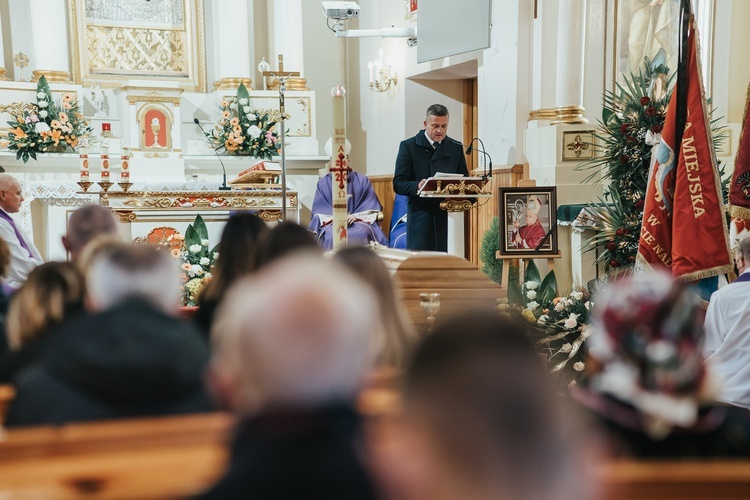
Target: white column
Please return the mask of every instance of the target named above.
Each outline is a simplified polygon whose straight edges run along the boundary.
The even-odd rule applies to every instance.
[[[62,0],[29,0],[31,23],[31,31],[34,50],[34,59],[35,67],[32,73],[33,77],[32,81],[36,81],[42,74],[51,82],[70,82],[69,48],[68,43],[66,1]]]
[[[586,0],[560,0],[558,13],[557,62],[556,79],[557,83],[556,94],[556,119],[551,123],[588,123],[583,116],[584,111],[583,103],[584,46],[586,23]]]
[[[461,258],[465,258],[465,247],[464,240],[465,231],[464,224],[464,211],[448,211],[448,223],[447,230],[448,234],[447,253]]]
[[[243,82],[249,89],[252,81],[250,77],[253,73],[251,52],[252,42],[250,31],[252,12],[252,3],[247,0],[216,0],[212,2],[213,10],[215,41],[215,52],[214,56],[216,80],[213,85],[216,90],[225,89],[235,89]]]
[[[10,80],[6,75],[6,70],[4,62],[4,57],[1,56],[5,53],[4,52],[3,35],[2,30],[2,23],[0,18],[0,80]]]
[[[283,55],[284,71],[296,71],[300,73],[300,78],[291,79],[288,86],[289,90],[308,90],[305,84],[304,75],[303,46],[302,0],[268,0],[269,51],[271,56],[268,61],[275,70],[279,54]],[[275,88],[278,84],[269,82],[269,88]]]

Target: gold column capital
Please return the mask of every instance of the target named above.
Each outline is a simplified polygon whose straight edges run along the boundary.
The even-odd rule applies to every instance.
[[[45,76],[48,82],[63,83],[72,83],[70,77],[70,73],[66,71],[56,70],[51,70],[37,69],[32,72],[32,77],[31,82],[37,82],[42,75]]]
[[[556,117],[550,121],[550,124],[587,124],[588,120],[584,116],[585,110],[582,106],[572,105],[570,106],[564,106],[555,108]]]
[[[214,90],[218,90],[237,89],[242,82],[248,90],[252,90],[251,84],[252,80],[246,77],[226,77],[219,80],[213,82]]]

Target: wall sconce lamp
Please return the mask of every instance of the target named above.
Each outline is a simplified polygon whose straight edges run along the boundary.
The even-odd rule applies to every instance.
[[[369,85],[370,89],[376,92],[387,92],[393,85],[394,89],[398,82],[398,76],[394,71],[393,73],[390,63],[386,69],[383,63],[384,49],[380,47],[378,54],[378,59],[368,62],[369,76]]]

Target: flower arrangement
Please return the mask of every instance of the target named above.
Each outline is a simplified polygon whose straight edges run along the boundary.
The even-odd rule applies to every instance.
[[[533,323],[537,348],[546,356],[551,374],[557,377],[560,388],[566,388],[582,379],[584,375],[585,361],[584,343],[591,333],[589,321],[592,304],[587,291],[573,291],[565,296],[557,296],[557,285],[554,271],[550,271],[542,281],[535,263],[531,261],[527,267],[525,277],[526,281],[520,286],[509,286],[507,301],[499,305],[500,310],[513,314],[520,314],[526,322]]]
[[[78,102],[73,100],[73,94],[64,93],[60,102],[55,104],[45,77],[41,76],[37,84],[36,95],[36,103],[31,105],[30,109],[18,114],[14,120],[8,121],[11,129],[8,133],[9,149],[17,151],[17,159],[22,159],[25,164],[31,156],[35,161],[38,153],[53,152],[60,152],[76,148],[81,138],[87,136],[92,130],[80,112]]]
[[[182,277],[184,284],[181,288],[183,292],[182,299],[182,306],[197,306],[197,298],[202,288],[211,279],[213,267],[218,256],[217,247],[209,250],[209,244],[207,228],[201,216],[197,215],[195,221],[188,226],[184,237],[178,233],[169,236],[170,240],[178,243],[171,245],[171,256],[181,260]]]
[[[277,154],[281,146],[275,127],[276,122],[272,119],[269,112],[251,109],[248,89],[241,83],[235,99],[226,100],[221,102],[221,119],[211,132],[206,132],[206,137],[217,150],[235,154],[249,155],[257,158],[270,159]]]

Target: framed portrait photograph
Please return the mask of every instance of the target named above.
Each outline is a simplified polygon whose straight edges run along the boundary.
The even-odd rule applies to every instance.
[[[509,188],[499,187],[499,195],[500,255],[522,258],[551,256],[558,254],[558,242],[556,218],[556,187],[529,187]]]

